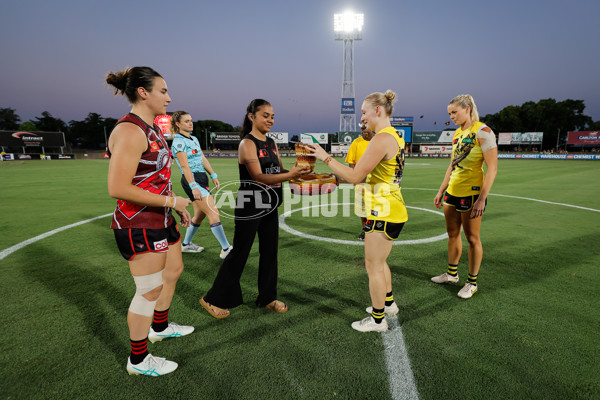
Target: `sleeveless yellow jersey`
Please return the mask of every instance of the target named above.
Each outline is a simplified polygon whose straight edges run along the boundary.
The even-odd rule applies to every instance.
[[[450,194],[457,197],[464,197],[479,194],[484,180],[483,161],[484,163],[483,152],[477,139],[477,135],[482,128],[487,126],[480,121],[472,123],[474,124],[464,131],[460,128],[456,130],[453,138],[452,157],[452,171],[447,191]]]
[[[392,127],[388,127],[381,130],[378,134],[387,133],[393,136],[396,140],[398,144],[398,151],[395,158],[385,161],[381,161],[371,172],[367,177],[365,183],[358,185],[355,198],[355,210],[357,215],[365,217],[370,220],[381,220],[394,223],[399,223],[406,222],[408,218],[406,207],[400,189],[400,183],[402,176],[404,165],[404,152],[405,142],[403,136]]]

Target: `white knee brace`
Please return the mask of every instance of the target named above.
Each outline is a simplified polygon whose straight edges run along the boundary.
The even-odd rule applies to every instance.
[[[145,316],[152,316],[154,312],[154,308],[157,300],[151,301],[142,296],[163,284],[162,275],[162,271],[153,274],[140,276],[133,276],[136,286],[136,291],[129,308],[129,311],[133,313]]]

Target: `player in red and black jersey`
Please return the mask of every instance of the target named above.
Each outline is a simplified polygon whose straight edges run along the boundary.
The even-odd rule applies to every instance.
[[[180,215],[182,227],[190,224],[190,216],[186,209],[191,200],[173,194],[170,181],[171,163],[168,146],[159,127],[154,124],[154,118],[166,112],[167,105],[171,102],[164,79],[150,67],[135,67],[106,75],[106,82],[115,87],[115,94],[125,94],[132,105],[131,112],[120,119],[111,134],[108,142],[110,157],[108,176],[108,189],[110,196],[118,200],[111,224],[121,254],[127,259],[136,287],[136,292],[131,303],[127,317],[131,343],[131,353],[127,363],[127,371],[131,374],[158,376],[172,372],[177,368],[177,363],[150,355],[147,348],[148,338],[153,342],[169,337],[183,336],[192,332],[194,327],[168,323],[168,314],[176,283],[183,270],[180,236],[176,223],[171,213],[172,208]]]

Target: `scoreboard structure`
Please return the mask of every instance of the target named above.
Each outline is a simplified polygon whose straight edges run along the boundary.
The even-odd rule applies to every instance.
[[[410,116],[391,116],[390,121],[391,125],[399,132],[403,135],[404,139],[407,144],[412,142],[412,135],[414,123],[414,117]]]

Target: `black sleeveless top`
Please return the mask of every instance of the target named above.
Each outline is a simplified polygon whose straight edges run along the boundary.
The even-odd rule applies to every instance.
[[[240,186],[238,192],[238,200],[237,209],[242,208],[246,210],[254,210],[259,209],[264,210],[278,208],[282,203],[283,198],[282,191],[282,183],[267,185],[256,182],[251,176],[244,164],[238,164],[240,180]],[[248,133],[243,139],[248,139],[253,141],[256,147],[257,155],[260,165],[263,174],[277,174],[281,173],[281,169],[275,143],[273,139],[268,137],[266,141],[260,140]],[[243,202],[239,199],[243,196]]]

